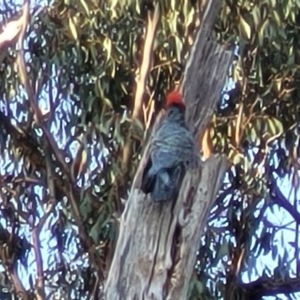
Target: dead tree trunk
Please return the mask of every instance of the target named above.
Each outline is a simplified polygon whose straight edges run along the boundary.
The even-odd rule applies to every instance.
[[[148,156],[148,147],[143,156],[132,186],[131,194],[121,217],[119,235],[114,256],[105,287],[105,296],[106,300],[137,299],[169,299],[187,299],[188,285],[194,268],[199,241],[206,219],[208,211],[216,197],[227,165],[226,160],[220,156],[212,156],[203,164],[199,170],[189,171],[184,178],[178,199],[172,203],[155,204],[139,190],[142,172]],[[205,8],[201,26],[198,32],[187,63],[181,89],[187,106],[186,117],[195,137],[205,128],[212,115],[216,104],[220,97],[228,69],[232,61],[232,53],[226,51],[211,38],[211,29],[219,7],[219,0],[208,0]]]

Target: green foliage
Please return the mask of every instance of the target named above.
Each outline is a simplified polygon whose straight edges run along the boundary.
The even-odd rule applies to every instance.
[[[237,126],[242,126],[240,137],[241,141],[232,141],[233,147],[237,147],[245,141],[251,144],[267,146],[275,138],[285,132],[288,128],[292,129],[297,122],[298,96],[297,86],[299,78],[299,71],[296,63],[299,59],[298,29],[295,22],[299,12],[299,3],[295,1],[263,1],[256,3],[249,1],[239,1],[238,4],[228,1],[222,7],[219,19],[215,28],[216,35],[219,40],[235,40],[239,45],[239,54],[232,68],[232,76],[237,86],[229,101],[231,109],[224,109],[224,116],[232,118],[228,131],[229,138],[235,134]],[[242,124],[237,124],[239,111],[242,104]]]
[[[299,71],[298,62],[300,58],[298,31],[297,23],[300,16],[299,11],[300,1],[223,1],[219,17],[215,25],[215,37],[222,43],[231,45],[235,50],[237,54],[235,61],[230,71],[230,75],[235,83],[235,88],[227,93],[228,100],[223,99],[219,106],[218,111],[209,128],[211,142],[214,147],[214,151],[225,152],[234,164],[228,175],[228,186],[220,191],[217,210],[210,218],[210,223],[221,218],[217,215],[222,211],[227,216],[228,226],[219,225],[215,227],[210,224],[200,259],[202,268],[213,267],[220,262],[219,258],[206,257],[204,253],[220,253],[223,243],[219,241],[220,230],[228,229],[232,240],[229,244],[230,250],[226,256],[229,261],[230,271],[224,271],[224,278],[229,278],[233,274],[240,275],[243,264],[248,264],[248,260],[251,255],[250,242],[269,202],[266,200],[260,212],[256,211],[261,199],[267,199],[272,196],[271,188],[274,184],[274,173],[280,177],[288,173],[294,179],[298,170],[296,150],[299,146],[298,130],[299,114]],[[217,288],[222,294],[216,294],[216,297],[224,296],[231,289],[229,284]],[[242,290],[237,289],[228,299],[245,296]],[[219,242],[209,250],[205,250],[209,244],[215,244],[217,239]],[[288,269],[278,266],[287,275]],[[254,211],[259,215],[258,219],[254,219]],[[250,268],[246,273],[250,275],[253,270]],[[210,278],[207,274],[201,278]]]
[[[35,91],[36,101],[43,98],[44,89],[52,104],[43,118],[55,122],[63,118],[68,145],[77,140],[80,150],[75,157],[60,148],[58,152],[66,161],[70,174],[59,165],[57,157],[51,161],[55,186],[56,201],[64,203],[58,224],[63,228],[74,219],[73,197],[87,233],[81,241],[91,236],[92,244],[101,247],[101,268],[107,268],[113,250],[116,224],[138,163],[142,149],[144,130],[160,108],[163,95],[177,84],[181,77],[186,57],[196,29],[200,22],[199,15],[202,1],[176,0],[159,2],[161,17],[155,38],[152,65],[144,93],[144,114],[141,120],[132,120],[131,116],[136,88],[136,81],[143,59],[143,48],[147,30],[148,19],[152,17],[155,1],[133,1],[55,0],[50,6],[32,9],[24,45],[28,78]],[[228,210],[228,218],[231,226],[227,233],[239,240],[243,233],[240,228],[252,229],[247,223],[258,201],[268,193],[268,181],[266,170],[274,145],[289,152],[281,157],[277,171],[279,175],[290,171],[293,163],[297,158],[292,150],[298,143],[297,123],[300,109],[298,98],[300,49],[298,26],[300,2],[295,0],[238,1],[228,0],[223,2],[214,33],[219,42],[234,49],[238,46],[237,56],[228,76],[235,82],[235,88],[228,92],[228,100],[222,100],[208,130],[213,151],[225,153],[234,164],[228,175],[232,188],[231,192],[221,191],[219,199],[229,194],[231,206]],[[7,104],[15,101],[17,120],[7,118],[14,129],[4,124],[10,136],[0,144],[8,149],[11,162],[20,162],[24,182],[29,171],[38,170],[42,175],[42,184],[50,190],[45,161],[48,144],[37,136],[35,129],[40,126],[31,115],[32,109],[19,78],[18,51],[14,45],[9,45],[0,56],[0,68],[1,76],[0,93]],[[227,241],[214,240],[221,232],[209,226],[198,262],[203,268],[215,268],[222,261],[226,266],[225,256],[235,264],[239,255],[238,245],[234,246]],[[199,271],[190,284],[191,299],[206,299],[207,290],[199,279],[208,278],[206,273]],[[6,184],[7,198],[14,196],[17,203],[21,203],[25,187],[21,188],[18,178]],[[123,152],[128,139],[133,150],[130,160],[130,174],[125,180],[123,171]],[[55,109],[68,98],[72,100],[72,107],[62,116],[55,115]],[[84,174],[90,173],[89,184],[80,188],[76,180]],[[218,282],[214,296],[225,295],[227,285]],[[233,192],[239,192],[239,202],[245,202],[245,206],[234,204],[237,199]],[[67,184],[72,178],[75,191],[69,191]],[[91,166],[94,158],[97,162],[96,172]],[[153,116],[149,108],[153,103],[156,110]],[[109,150],[104,159],[104,149]],[[82,251],[90,251],[86,245]],[[17,95],[22,101],[16,101]],[[218,218],[212,214],[211,219]],[[224,270],[223,277],[228,276]],[[249,154],[255,148],[255,153]]]

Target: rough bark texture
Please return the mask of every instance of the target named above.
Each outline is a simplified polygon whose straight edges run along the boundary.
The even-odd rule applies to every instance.
[[[105,296],[106,300],[133,299],[175,299],[186,299],[187,295],[189,282],[194,268],[197,251],[201,234],[205,225],[206,217],[219,189],[227,164],[226,160],[220,156],[212,156],[196,170],[188,172],[183,181],[178,199],[171,203],[153,203],[150,198],[143,194],[139,189],[142,171],[145,165],[148,155],[148,144],[133,183],[130,196],[120,220],[120,229],[116,249],[105,287]],[[202,19],[202,25],[197,34],[185,72],[181,87],[187,106],[186,119],[195,136],[204,129],[213,114],[213,110],[220,96],[229,66],[232,60],[232,55],[211,39],[211,28],[218,12],[219,0],[209,0],[206,4],[205,12]]]

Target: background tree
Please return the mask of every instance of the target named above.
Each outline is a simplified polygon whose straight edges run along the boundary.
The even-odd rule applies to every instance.
[[[1,282],[1,299],[10,299],[12,292],[22,294],[23,299],[44,298],[46,294],[53,299],[90,299],[99,295],[114,252],[119,218],[128,195],[128,191],[139,162],[144,136],[144,129],[148,130],[161,106],[161,97],[178,83],[197,27],[202,3],[195,1],[172,1],[168,4],[160,3],[160,20],[155,24],[155,2],[105,1],[99,2],[82,0],[42,2],[23,6],[5,1],[0,6],[2,29],[0,40],[1,103],[0,112],[1,140],[0,178],[1,188],[0,256],[2,265]],[[222,1],[219,16],[214,29],[215,36],[222,45],[230,45],[237,55],[228,75],[228,85],[220,99],[217,112],[200,140],[205,158],[216,152],[224,153],[233,162],[211,212],[200,247],[194,275],[190,283],[190,299],[260,299],[265,295],[284,294],[291,299],[298,289],[299,259],[297,192],[298,182],[298,105],[299,56],[298,33],[299,1]],[[138,94],[137,83],[145,85],[144,94]],[[146,51],[153,43],[153,56]],[[288,184],[286,189],[281,189],[281,181]]]

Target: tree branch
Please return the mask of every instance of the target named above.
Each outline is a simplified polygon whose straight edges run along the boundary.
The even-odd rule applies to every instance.
[[[133,109],[132,114],[132,118],[133,122],[141,121],[142,117],[142,110],[144,95],[146,88],[147,79],[149,74],[152,62],[153,44],[154,44],[155,36],[160,17],[159,5],[158,2],[155,6],[153,14],[148,11],[148,21],[145,39],[143,51],[143,56],[141,64],[136,81],[137,83]],[[129,172],[129,164],[131,160],[132,152],[132,135],[133,125],[131,125],[123,151],[123,176],[121,185],[123,190],[127,189],[126,185]]]
[[[219,189],[225,171],[228,166],[227,160],[220,156],[212,156],[197,170],[186,172],[177,201],[165,203],[155,203],[139,190],[142,171],[149,155],[149,145],[147,145],[133,183],[131,193],[120,221],[120,231],[115,253],[105,287],[105,297],[110,300],[121,299],[185,299],[187,295],[189,282],[194,268],[200,235],[206,221],[206,217]],[[198,32],[187,63],[181,87],[187,107],[186,118],[195,136],[206,127],[208,122],[212,116],[214,108],[220,97],[228,69],[232,60],[232,53],[226,51],[209,36],[219,5],[219,0],[211,0],[206,2],[206,8],[201,27]]]
[[[232,52],[224,51],[224,48],[211,38],[211,29],[219,10],[219,0],[211,0],[206,2],[206,8],[203,15],[200,28],[197,33],[194,44],[191,50],[190,56],[187,62],[181,86],[181,91],[187,104],[187,119],[189,126],[194,134],[197,135],[206,127],[213,113],[217,102],[220,98],[229,67],[233,58]]]
[[[216,196],[222,182],[224,174],[229,165],[227,161],[222,156],[218,155],[216,156],[211,156],[203,165],[201,171],[189,172],[185,178],[182,185],[183,187],[187,186],[192,188],[197,187],[194,197],[195,201],[194,200],[190,207],[186,206],[180,211],[178,207],[179,215],[179,222],[181,226],[181,236],[182,244],[179,250],[179,257],[181,258],[175,266],[173,273],[176,275],[170,283],[169,291],[167,300],[176,299],[185,299],[188,288],[189,280],[185,280],[188,278],[190,279],[192,274],[191,272],[194,268],[197,251],[199,247],[199,240],[205,226],[207,215]],[[182,189],[179,198],[185,198],[189,195],[184,195],[187,191],[187,189]]]

